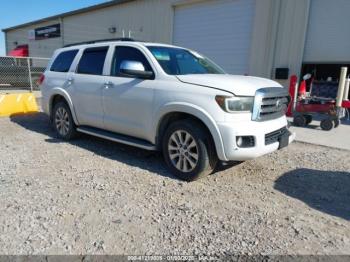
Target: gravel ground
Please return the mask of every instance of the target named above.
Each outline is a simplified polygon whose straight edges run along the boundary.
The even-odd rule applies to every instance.
[[[193,183],[180,182],[166,171],[161,157],[157,154],[86,136],[69,143],[58,141],[48,125],[47,117],[41,114],[0,119],[0,254],[210,254],[350,254],[350,151],[346,151],[299,143],[295,143],[287,148],[264,157],[235,166]]]

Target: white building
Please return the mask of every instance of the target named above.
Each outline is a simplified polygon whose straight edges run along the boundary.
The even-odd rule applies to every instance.
[[[186,0],[116,0],[12,27],[3,30],[6,36],[6,47],[7,53],[18,45],[28,44],[29,48],[29,55],[37,57],[50,57],[54,50],[67,44],[91,40],[115,38],[123,36],[148,41],[170,43],[194,49],[211,58],[230,73],[256,75],[272,78],[276,78],[276,70],[282,82],[292,74],[300,76],[302,68],[309,71],[316,69],[318,79],[329,76],[337,77],[340,65],[350,63],[350,0]]]

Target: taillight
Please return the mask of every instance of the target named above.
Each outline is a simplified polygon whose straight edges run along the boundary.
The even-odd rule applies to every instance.
[[[38,81],[38,85],[41,85],[45,79],[45,75],[43,74],[41,74],[39,80]]]

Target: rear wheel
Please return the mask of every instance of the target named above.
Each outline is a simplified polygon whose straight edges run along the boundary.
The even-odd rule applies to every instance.
[[[71,112],[69,107],[65,102],[61,101],[57,102],[54,106],[52,117],[52,121],[54,128],[56,131],[59,137],[65,140],[69,140],[74,138],[77,134],[76,127],[73,120]]]
[[[212,173],[218,161],[213,143],[209,134],[204,129],[202,126],[189,120],[183,120],[174,123],[169,126],[165,133],[163,141],[163,155],[168,167],[173,174],[179,178],[186,181],[193,181]]]
[[[327,118],[327,119],[322,120],[320,125],[322,130],[329,131],[332,129],[333,129],[334,125],[334,122],[330,119]]]

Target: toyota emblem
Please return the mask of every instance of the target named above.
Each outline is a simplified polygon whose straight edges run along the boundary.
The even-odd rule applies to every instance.
[[[276,102],[276,108],[279,109],[281,108],[282,104],[280,99],[279,98]]]

